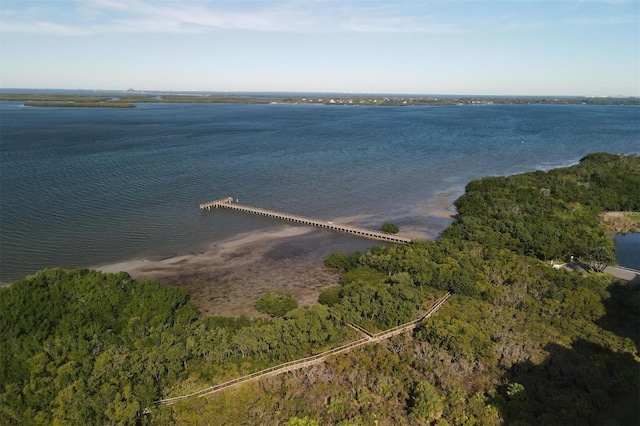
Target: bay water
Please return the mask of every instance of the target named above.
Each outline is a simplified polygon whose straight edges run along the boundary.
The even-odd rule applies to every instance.
[[[640,233],[629,233],[625,234],[619,234],[615,236],[616,251],[616,255],[619,265],[638,270],[640,270]]]
[[[428,234],[447,224],[436,217],[418,214],[423,206],[443,194],[454,199],[470,180],[490,175],[504,175],[571,165],[590,152],[640,153],[640,106],[542,105],[496,105],[441,107],[389,107],[259,104],[141,104],[133,109],[67,108],[24,108],[20,102],[0,102],[0,281],[6,284],[45,267],[61,266],[70,268],[170,256],[200,251],[214,243],[242,233],[282,226],[278,221],[225,211],[213,213],[199,211],[198,203],[232,195],[244,204],[327,220],[356,216],[358,225],[374,228],[387,221]]]

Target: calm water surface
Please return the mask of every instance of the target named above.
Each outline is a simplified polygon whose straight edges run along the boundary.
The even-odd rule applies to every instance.
[[[620,234],[615,236],[616,250],[616,256],[620,265],[633,269],[640,270],[640,233],[629,233],[627,234]]]
[[[414,216],[422,204],[445,192],[460,193],[470,180],[488,175],[502,175],[574,164],[589,152],[640,153],[640,108],[632,106],[576,106],[524,105],[465,107],[354,107],[294,105],[264,105],[144,104],[135,109],[27,108],[13,102],[0,102],[0,281],[9,282],[42,268],[54,266],[77,267],[193,252],[242,232],[280,226],[279,222],[230,212],[200,213],[197,203],[230,195],[247,204],[329,220],[356,215],[366,215],[358,224],[377,228],[386,219],[429,233],[436,219]]]

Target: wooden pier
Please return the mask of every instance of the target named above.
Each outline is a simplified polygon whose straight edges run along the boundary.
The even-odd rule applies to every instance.
[[[227,197],[222,199],[201,203],[199,206],[201,210],[211,210],[211,208],[225,208],[258,215],[285,220],[296,223],[319,227],[325,229],[341,232],[360,237],[365,238],[396,243],[407,243],[412,242],[410,238],[397,235],[380,232],[354,226],[334,224],[332,222],[295,215],[234,203],[232,197]]]

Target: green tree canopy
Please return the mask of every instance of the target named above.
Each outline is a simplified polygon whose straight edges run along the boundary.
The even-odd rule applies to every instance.
[[[297,308],[298,304],[293,298],[292,294],[289,292],[271,291],[261,296],[256,303],[255,307],[259,311],[273,316],[282,317],[292,310]]]
[[[395,234],[399,232],[399,228],[395,224],[387,222],[382,225],[381,229],[384,233]]]

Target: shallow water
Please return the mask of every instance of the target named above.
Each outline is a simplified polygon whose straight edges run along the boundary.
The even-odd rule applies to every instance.
[[[417,215],[423,205],[443,193],[459,194],[470,180],[488,175],[502,175],[574,164],[589,152],[640,153],[640,108],[632,106],[598,106],[502,105],[471,107],[358,107],[290,105],[153,104],[125,110],[66,108],[28,108],[14,102],[0,102],[0,281],[9,282],[47,266],[77,267],[194,252],[239,233],[282,225],[272,220],[225,211],[200,212],[197,203],[230,195],[249,205],[329,220],[359,215],[358,225],[376,228],[389,219],[401,226],[429,236],[448,223],[442,218]]]

